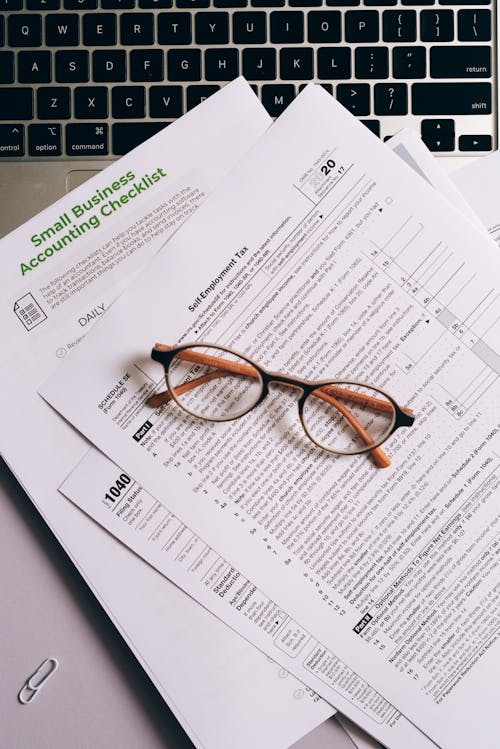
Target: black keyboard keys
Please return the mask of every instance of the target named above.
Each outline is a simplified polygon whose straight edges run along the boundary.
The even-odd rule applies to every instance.
[[[227,47],[222,49],[208,49],[205,53],[205,78],[209,81],[231,81],[239,75],[239,64],[238,57],[239,53],[237,49]]]
[[[207,98],[220,89],[220,86],[214,85],[194,85],[187,87],[187,110],[193,109],[196,106],[207,99]]]
[[[354,115],[370,115],[370,88],[368,84],[338,84],[336,92],[336,97],[339,102]]]
[[[458,10],[458,39],[461,41],[491,41],[491,11],[487,9],[479,9],[475,10],[465,9]]]
[[[173,81],[198,81],[201,77],[201,53],[199,49],[183,49],[181,50],[173,49],[168,50],[167,67],[168,80]]]
[[[280,77],[284,80],[309,80],[313,78],[313,50],[310,48],[301,47],[299,48],[282,48],[280,51]]]
[[[464,151],[488,151],[492,150],[492,137],[489,135],[462,135],[459,139],[459,150]]]
[[[28,132],[29,154],[32,156],[45,157],[49,156],[52,157],[62,155],[61,140],[61,124],[34,124],[28,126]]]
[[[197,44],[208,45],[223,45],[229,43],[229,14],[222,11],[216,12],[201,12],[196,14],[195,21],[195,40]]]
[[[0,124],[0,158],[4,157],[23,156],[24,154],[24,126],[20,124]]]
[[[126,59],[124,50],[97,50],[93,52],[92,64],[93,68],[93,80],[96,82],[124,82],[126,79]]]
[[[322,47],[317,50],[318,73],[318,77],[323,80],[341,79],[349,79],[351,76],[351,49],[348,47]]]
[[[37,89],[37,115],[39,119],[46,120],[58,120],[70,118],[70,87],[59,87],[51,86],[49,87],[41,87]]]
[[[421,41],[434,42],[446,42],[454,40],[454,15],[452,10],[444,10],[422,10],[420,16],[421,31],[420,35]]]
[[[162,122],[148,123],[117,123],[112,126],[113,153],[119,156],[127,153],[147,139],[151,137],[164,128],[168,123]]]
[[[153,29],[153,21],[154,17],[152,13],[125,13],[120,16],[120,40],[123,45],[131,45],[135,46],[146,45],[152,45],[154,40]]]
[[[490,83],[477,82],[471,83],[416,83],[412,85],[412,113],[419,115],[443,115],[476,114],[491,114],[492,108],[492,88]]]
[[[42,36],[41,16],[37,14],[31,14],[21,13],[17,15],[11,15],[7,17],[8,27],[8,42],[11,47],[34,47],[41,46]]]
[[[424,119],[421,123],[421,134],[423,138],[436,138],[455,137],[455,123],[453,119]]]
[[[74,91],[74,111],[76,119],[105,119],[108,115],[108,89],[105,87],[76,87]]]
[[[233,25],[233,40],[235,44],[262,44],[266,42],[266,14],[262,12],[235,12],[232,17]]]
[[[149,112],[151,117],[164,119],[180,117],[183,113],[183,90],[181,86],[169,85],[163,86],[152,86],[149,90],[149,104],[150,108]]]
[[[408,94],[407,85],[402,83],[380,83],[374,85],[374,111],[376,115],[406,115],[408,112]]]
[[[272,80],[276,78],[276,49],[264,48],[262,49],[244,49],[242,54],[243,64],[243,75],[250,80]]]
[[[22,83],[47,83],[51,82],[51,55],[49,51],[22,51],[18,53],[18,80]]]
[[[83,41],[86,46],[112,46],[116,44],[117,38],[117,19],[115,14],[105,13],[98,13],[94,14],[85,14],[83,17]]]
[[[416,41],[416,11],[412,10],[388,10],[383,12],[383,40],[389,42],[412,42]]]
[[[388,50],[384,47],[358,47],[355,52],[355,74],[357,79],[382,79],[387,78],[389,73],[388,62]]]
[[[310,11],[307,16],[308,22],[308,41],[314,43],[321,43],[325,44],[332,43],[338,43],[341,39],[341,15],[339,11],[330,11]]]
[[[160,13],[158,16],[158,43],[164,45],[172,46],[173,45],[189,45],[192,41],[191,18],[191,14],[184,12],[174,12],[170,13]]]
[[[75,14],[58,14],[50,15],[45,16],[45,34],[47,46],[64,47],[77,46],[79,43],[79,16]]]
[[[109,153],[108,140],[108,125],[104,123],[87,123],[75,124],[71,123],[66,126],[66,153],[70,156],[94,156],[105,155]]]
[[[164,78],[164,54],[162,50],[156,49],[139,49],[130,51],[130,74],[131,80],[135,82],[162,81]]]
[[[304,15],[302,11],[273,11],[270,15],[270,36],[271,42],[281,44],[300,43],[304,41]]]
[[[14,82],[14,53],[11,51],[0,51],[0,84],[9,84]]]
[[[345,15],[345,37],[347,42],[354,42],[367,43],[378,42],[379,38],[379,12],[371,9],[366,11],[347,11]]]
[[[134,86],[115,86],[112,91],[112,116],[116,119],[139,119],[145,117],[145,91],[144,87]]]
[[[89,52],[81,50],[67,51],[62,50],[55,53],[55,59],[56,81],[66,83],[76,83],[89,81]]]
[[[414,46],[410,47],[395,47],[393,50],[393,77],[399,79],[424,78],[426,75],[426,51],[425,47],[419,46]]]
[[[33,89],[17,87],[15,88],[0,88],[0,120],[29,120],[33,118]]]
[[[491,76],[491,48],[486,46],[475,46],[456,45],[452,46],[435,46],[430,49],[430,75],[434,78],[485,78]]]
[[[295,96],[295,86],[288,84],[269,84],[262,86],[262,102],[271,117],[278,117],[291,102]]]

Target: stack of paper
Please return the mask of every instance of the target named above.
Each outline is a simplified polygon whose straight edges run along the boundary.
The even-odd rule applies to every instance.
[[[498,330],[500,317],[497,249],[459,192],[406,134],[394,142],[392,153],[319,87],[309,85],[272,127],[245,83],[238,81],[6,239],[13,265],[2,269],[6,288],[18,288],[4,309],[3,405],[9,436],[2,453],[180,717],[197,746],[286,746],[337,710],[385,745],[392,748],[495,746],[500,736],[492,684],[499,626],[497,592],[500,587],[497,501],[500,415]],[[385,445],[393,465],[380,471],[366,455],[336,457],[313,446],[301,432],[293,397],[276,392],[243,419],[208,425],[170,405],[153,409],[148,396],[164,387],[164,370],[148,356],[155,341],[170,344],[204,341],[238,350],[268,369],[312,380],[362,380],[382,388],[417,415],[414,427],[396,432]],[[78,511],[77,506],[138,555],[132,555]],[[36,457],[26,466],[27,440]]]

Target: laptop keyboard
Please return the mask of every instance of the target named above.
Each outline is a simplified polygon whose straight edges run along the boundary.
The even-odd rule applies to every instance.
[[[278,116],[307,82],[319,82],[377,135],[385,139],[407,125],[415,128],[432,151],[445,154],[468,155],[496,148],[496,105],[492,77],[496,68],[496,19],[488,0],[331,0],[0,0],[0,157],[4,159],[113,158],[129,151],[241,73],[247,78],[271,115]]]

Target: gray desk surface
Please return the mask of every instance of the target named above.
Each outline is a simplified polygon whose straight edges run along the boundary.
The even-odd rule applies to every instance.
[[[4,749],[144,749],[189,749],[193,746],[120,636],[29,500],[5,466],[0,462],[0,589],[1,602],[0,632],[2,677],[0,681],[0,746]],[[335,721],[331,719],[294,745],[294,749],[353,749],[353,745]],[[57,657],[61,666],[33,702],[25,707],[16,700],[19,689],[46,657]]]

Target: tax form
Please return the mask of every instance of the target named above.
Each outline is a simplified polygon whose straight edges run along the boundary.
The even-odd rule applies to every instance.
[[[492,498],[499,483],[498,298],[494,284],[500,265],[495,249],[441,197],[407,169],[319,87],[309,86],[171,241],[168,258],[161,253],[59,371],[40,389],[44,397],[128,473],[135,495],[122,505],[130,530],[158,516],[159,543],[152,553],[159,564],[178,521],[208,546],[183,566],[208,580],[206,599],[224,594],[234,598],[235,626],[253,642],[260,631],[264,650],[350,717],[354,713],[348,699],[352,670],[381,694],[364,705],[380,722],[377,736],[398,718],[393,705],[442,747],[493,746],[500,738],[496,711],[494,658],[498,650],[498,513]],[[146,355],[154,341],[170,343],[206,340],[236,348],[271,369],[313,378],[354,378],[374,382],[417,413],[416,426],[390,439],[391,469],[377,471],[366,457],[335,458],[304,443],[292,401],[278,394],[241,420],[205,428],[173,409],[152,410],[146,398],[163,384],[163,372]],[[135,505],[141,485],[152,498]],[[193,248],[206,250],[194,261]]]
[[[36,386],[70,353],[133,277],[271,123],[269,118],[246,83],[240,79],[52,206],[1,241],[2,335],[0,404],[2,409],[1,453],[197,747],[220,749],[225,746],[255,747],[268,740],[276,747],[287,747],[332,714],[333,709],[280,668],[231,631],[64,500],[56,490],[62,478],[88,450],[88,443],[36,396]],[[252,704],[254,720],[247,723],[248,704]]]
[[[461,193],[474,209],[488,230],[493,241],[500,245],[500,214],[498,197],[499,183],[500,153],[496,151],[477,160],[453,174],[452,179]]]

